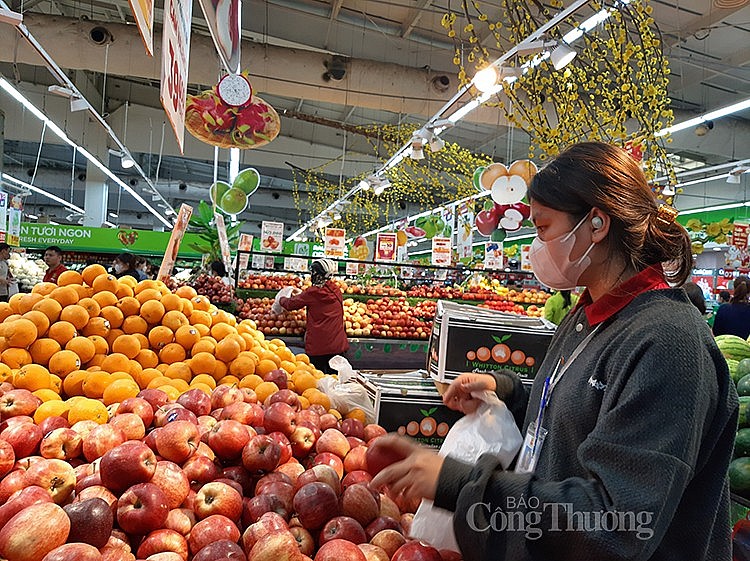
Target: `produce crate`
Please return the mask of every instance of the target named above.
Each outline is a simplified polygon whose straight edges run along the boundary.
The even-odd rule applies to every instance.
[[[358,380],[364,385],[374,404],[377,422],[389,432],[396,432],[407,435],[428,446],[436,448],[441,446],[448,431],[458,419],[462,417],[462,413],[450,409],[444,405],[440,394],[425,369],[410,372],[390,371],[360,372]]]
[[[508,369],[516,372],[526,384],[532,382],[545,355],[555,329],[554,325],[540,318],[525,317],[440,300],[438,304],[428,349],[427,370],[436,381],[446,382],[465,372],[488,372],[501,369]]]

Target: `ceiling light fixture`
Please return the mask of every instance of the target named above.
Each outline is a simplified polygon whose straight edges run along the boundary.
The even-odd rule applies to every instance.
[[[559,71],[569,64],[577,56],[577,52],[567,44],[560,42],[550,53],[550,59],[555,69]]]
[[[8,182],[9,183],[17,188],[21,187],[30,191],[32,191],[59,203],[69,209],[80,214],[85,214],[85,210],[43,189],[25,182],[3,172],[0,176],[4,182]]]
[[[357,187],[359,190],[366,191],[370,189],[370,184],[366,179],[362,179],[358,184]]]
[[[699,116],[662,129],[656,132],[655,136],[660,137],[706,123],[750,108],[750,98],[716,110],[711,111]]]
[[[421,136],[419,131],[414,131],[411,142],[411,150],[409,156],[411,159],[416,161],[424,159],[424,153],[423,149],[424,143],[424,138]]]

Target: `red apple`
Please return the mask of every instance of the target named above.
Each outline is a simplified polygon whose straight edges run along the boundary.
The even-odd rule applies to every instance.
[[[275,470],[275,472],[281,473],[289,477],[290,481],[296,488],[297,480],[300,474],[306,470],[300,463],[296,462],[290,460],[290,461],[277,467]]]
[[[224,539],[237,543],[241,535],[237,525],[229,519],[221,515],[212,515],[198,522],[191,531],[188,540],[190,552],[194,554],[198,552],[208,544]]]
[[[297,393],[289,389],[280,389],[280,390],[270,395],[267,399],[265,405],[269,405],[273,403],[280,402],[286,403],[292,407],[297,413],[300,409],[300,404]]]
[[[367,543],[362,544],[358,544],[358,546],[362,551],[365,555],[367,561],[390,561],[390,560],[386,552],[381,547]]]
[[[368,471],[368,467],[366,457],[368,446],[358,446],[351,449],[344,459],[344,466],[345,472],[349,473],[353,471]]]
[[[202,438],[207,433],[218,423],[218,419],[217,419],[210,415],[203,415],[198,417],[198,424],[199,432]]]
[[[291,484],[291,480],[285,474],[276,472],[272,472],[262,476],[257,482],[255,486],[254,495],[263,494],[265,487],[275,482],[281,482]]]
[[[14,469],[20,469],[26,471],[33,465],[40,462],[46,459],[38,455],[34,455],[23,458],[17,460],[14,465]]]
[[[364,439],[364,425],[361,421],[357,419],[348,418],[341,421],[341,432],[346,436],[350,436],[361,439]]]
[[[242,393],[244,402],[252,404],[257,403],[257,395],[253,389],[249,388],[239,388]]]
[[[14,451],[15,458],[24,458],[35,454],[43,437],[43,435],[40,427],[31,423],[17,423],[4,429],[0,434],[0,440],[4,440],[10,444]]]
[[[154,426],[159,427],[163,427],[177,421],[182,421],[189,422],[195,425],[198,425],[197,417],[193,412],[176,403],[168,403],[155,411],[154,420]]]
[[[128,551],[116,548],[112,548],[107,546],[100,550],[102,557],[102,561],[136,561],[135,556]]]
[[[49,416],[42,420],[38,425],[42,431],[43,435],[46,435],[53,430],[57,428],[70,428],[70,425],[66,417],[58,416]]]
[[[153,477],[157,466],[157,462],[154,452],[142,442],[133,440],[124,443],[108,451],[101,457],[100,470],[102,484],[114,492],[118,493],[135,484],[149,482]],[[132,414],[140,422],[140,418],[133,414],[129,413],[118,416],[122,418]]]
[[[41,404],[41,400],[28,390],[24,389],[14,389],[0,396],[0,414],[3,420],[17,416],[30,416],[36,411],[37,407]]]
[[[0,440],[0,478],[1,478],[8,474],[13,468],[15,461],[15,453],[11,444],[4,440]]]
[[[412,513],[403,513],[399,519],[399,523],[402,527],[404,536],[410,536],[412,523],[413,522],[414,514]]]
[[[249,525],[242,536],[242,546],[243,550],[249,552],[261,537],[268,534],[280,531],[285,531],[289,529],[285,520],[275,512],[267,512],[260,517],[257,521]]]
[[[252,426],[258,423],[257,412],[257,408],[252,404],[241,401],[232,403],[223,408],[219,417],[220,420],[233,420],[247,426]]]
[[[143,389],[138,393],[136,397],[146,400],[151,406],[153,411],[155,411],[160,407],[169,402],[169,396],[161,390],[155,389]]]
[[[308,422],[315,426],[319,426],[320,420],[320,414],[319,414],[310,408],[306,409],[297,411],[296,416],[296,421],[298,425],[303,422]]]
[[[197,482],[202,484],[207,483],[216,479],[221,475],[221,468],[213,461],[208,457],[203,455],[195,454],[183,463],[182,469],[186,477],[190,483]]]
[[[234,480],[242,486],[243,492],[243,496],[252,496],[255,485],[255,482],[250,474],[243,466],[239,465],[237,466],[233,466],[225,467],[222,471],[222,477]]]
[[[87,461],[92,462],[96,459],[101,457],[108,451],[116,447],[125,442],[126,438],[122,430],[114,426],[107,424],[102,424],[92,429],[87,435],[83,436],[82,450],[83,454]]]
[[[365,441],[359,438],[351,436],[346,436],[348,443],[349,441],[350,449],[353,449],[357,447],[364,446],[366,445]]]
[[[247,554],[248,561],[301,561],[302,554],[299,549],[295,537],[288,531],[278,531],[261,537]]]
[[[383,529],[370,538],[370,543],[378,546],[384,549],[390,558],[400,547],[406,543],[405,537],[395,529]]]
[[[150,482],[160,488],[166,499],[167,505],[170,510],[179,507],[188,495],[190,488],[190,484],[187,474],[176,464],[167,460],[162,460],[157,462],[155,470]]]
[[[93,429],[100,425],[94,421],[90,420],[83,420],[77,422],[73,424],[70,428],[80,434],[82,438],[86,437]]]
[[[97,471],[89,475],[84,476],[77,480],[75,488],[75,493],[78,494],[88,487],[97,486],[102,486],[101,477],[101,471]]]
[[[320,416],[324,415],[322,414],[326,414],[329,412],[322,405],[318,404],[313,404],[307,409],[310,411],[316,413]]]
[[[0,433],[6,429],[16,425],[26,423],[33,424],[35,423],[34,419],[30,416],[26,415],[21,415],[17,416],[11,417],[0,422]]]
[[[165,552],[156,553],[147,557],[145,561],[185,561],[179,554],[174,552],[169,551]]]
[[[418,541],[408,541],[397,550],[392,556],[392,561],[442,561],[438,550],[428,545]]]
[[[70,504],[63,507],[71,523],[71,528],[68,541],[86,543],[98,548],[104,547],[108,542],[113,529],[114,517],[112,509],[106,501],[100,498],[92,498]]]
[[[334,491],[337,496],[341,494],[341,483],[336,471],[331,466],[322,464],[320,465],[316,465],[300,474],[297,481],[296,486],[297,490],[307,483],[318,482],[322,482],[330,486]]]
[[[149,427],[153,421],[154,410],[148,401],[140,397],[136,397],[132,398],[127,398],[119,404],[116,415],[127,413],[134,413],[140,417],[145,427]]]
[[[292,449],[290,441],[285,434],[275,431],[267,434],[280,446],[281,452],[279,461],[279,465],[284,464],[288,462],[292,456]]]
[[[43,557],[42,561],[101,561],[102,555],[99,550],[91,545],[83,543],[66,543],[52,550]]]
[[[382,426],[372,423],[365,426],[363,430],[364,435],[363,440],[368,442],[377,437],[387,434],[387,432]]]
[[[168,505],[166,496],[160,487],[152,483],[139,483],[127,489],[118,500],[116,517],[118,525],[126,532],[132,534],[146,534],[163,527],[170,509]]]
[[[27,507],[16,514],[6,523],[0,531],[0,556],[5,559],[16,561],[39,561],[48,553],[66,542],[70,531],[70,521],[61,507],[53,503],[39,503]]]
[[[329,413],[325,413],[320,416],[320,430],[323,431],[330,429],[338,429],[340,425],[337,417]]]
[[[338,499],[333,489],[327,484],[320,482],[313,482],[303,485],[296,493],[293,500],[293,506],[298,518],[304,527],[310,530],[321,528],[327,521],[339,514]]]
[[[126,440],[142,440],[145,436],[145,426],[141,417],[134,413],[120,413],[113,416],[109,421],[110,425],[120,428],[125,435]]]
[[[110,507],[113,513],[116,511],[117,497],[104,486],[92,486],[83,489],[79,492],[76,492],[74,503],[82,502],[90,499],[97,498],[104,500]]]
[[[380,509],[379,516],[384,517],[390,517],[396,520],[400,520],[401,514],[400,510],[396,504],[388,495],[384,493],[380,493]]]
[[[379,494],[373,491],[363,484],[356,484],[348,487],[344,490],[341,499],[341,509],[342,513],[355,519],[364,527],[377,518],[379,514]]]
[[[54,502],[58,504],[64,503],[72,495],[76,482],[76,477],[73,467],[68,463],[62,460],[56,459],[45,459],[31,465],[26,472],[25,483],[28,485],[35,485],[47,490],[50,494]]]
[[[169,511],[164,527],[168,529],[174,530],[185,536],[188,536],[193,526],[196,524],[197,520],[194,511],[186,508],[176,508]]]
[[[217,482],[204,484],[196,494],[194,509],[197,517],[202,520],[213,514],[220,514],[232,520],[239,520],[242,513],[242,496],[233,488],[225,483]]]
[[[295,494],[294,486],[289,483],[281,481],[277,481],[266,484],[258,494],[265,494],[273,496],[283,504],[285,510],[289,513],[293,511],[293,498]]]
[[[211,409],[214,410],[223,408],[232,403],[239,402],[244,402],[244,397],[240,389],[235,386],[230,386],[225,384],[221,384],[214,389],[211,396]]]
[[[326,543],[319,549],[314,558],[314,561],[367,561],[365,555],[359,547],[353,543],[345,540],[335,539]]]
[[[308,428],[312,431],[316,441],[320,437],[322,433],[318,424],[315,424],[311,421],[306,420],[302,420],[297,423],[297,427],[304,427]]]
[[[181,420],[176,420],[166,424],[156,435],[156,445],[158,453],[165,459],[179,464],[188,459],[196,451],[200,437],[197,426],[189,421]]]
[[[296,412],[294,408],[288,404],[283,402],[275,402],[266,407],[264,414],[263,426],[268,434],[277,431],[284,433],[286,435],[291,435],[296,427]]]
[[[265,382],[271,382],[275,383],[280,390],[287,389],[288,385],[287,373],[282,369],[274,369],[262,377]]]
[[[313,461],[313,465],[326,465],[334,469],[339,480],[343,478],[344,470],[343,462],[340,456],[337,455],[330,452],[323,452],[315,455]]]
[[[231,487],[242,497],[244,492],[241,484],[234,480],[227,478],[222,477],[215,480],[217,482],[223,483]]]
[[[182,393],[178,398],[176,402],[191,411],[198,417],[202,415],[208,415],[212,409],[211,404],[211,398],[202,390],[195,388]]]
[[[188,557],[188,546],[187,541],[183,535],[173,530],[167,529],[158,529],[148,534],[138,547],[137,552],[137,557],[143,559],[155,554],[165,552],[173,552],[178,554],[183,561],[187,561]]]
[[[366,526],[365,531],[370,540],[376,535],[383,530],[390,529],[402,533],[402,529],[398,521],[392,517],[379,516]]]
[[[316,440],[315,434],[313,432],[309,427],[303,426],[297,426],[291,435],[290,434],[291,447],[294,457],[300,459],[306,457],[310,452],[315,444]]]
[[[240,457],[245,446],[249,441],[250,437],[247,428],[237,421],[228,419],[217,422],[208,433],[208,445],[221,460],[233,460]]]
[[[5,504],[0,507],[0,529],[16,514],[25,508],[33,504],[48,503],[53,503],[51,495],[47,490],[37,486],[28,486],[13,493]]]
[[[344,476],[341,482],[342,490],[352,485],[362,483],[367,484],[371,481],[373,477],[366,471],[360,470],[356,470],[348,473]]]
[[[328,521],[323,528],[320,534],[319,543],[322,545],[334,539],[343,539],[358,544],[367,542],[367,536],[361,524],[356,520],[347,516],[337,516]]]
[[[386,467],[402,460],[406,457],[401,453],[383,443],[383,440],[376,440],[373,445],[368,447],[366,454],[366,461],[369,471],[373,476],[376,475]]]
[[[40,443],[40,453],[42,457],[51,459],[53,458],[67,460],[80,456],[82,452],[82,436],[70,428],[61,428],[50,430],[43,438]],[[0,441],[1,444],[5,441]]]
[[[280,498],[271,494],[266,494],[243,499],[243,507],[242,520],[243,526],[257,522],[265,513],[275,513],[285,519],[289,517],[290,511]]]
[[[317,452],[320,453],[328,452],[336,455],[342,459],[346,456],[350,449],[350,445],[345,436],[342,432],[333,428],[331,428],[324,431],[321,436],[317,441],[315,447]]]
[[[293,526],[289,530],[296,540],[301,553],[306,556],[312,555],[315,549],[315,542],[310,532],[300,526]]]
[[[196,553],[192,561],[246,561],[246,557],[241,547],[236,543],[223,539],[209,544]]]
[[[249,440],[242,453],[242,464],[249,472],[267,471],[271,471],[277,467],[281,454],[280,446],[269,436],[265,435],[257,435]]]

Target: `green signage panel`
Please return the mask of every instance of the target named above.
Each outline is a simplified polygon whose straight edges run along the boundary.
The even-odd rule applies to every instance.
[[[97,252],[113,253],[128,252],[137,254],[154,255],[164,254],[170,237],[171,232],[163,232],[122,228],[94,228],[82,226],[21,223],[20,247],[32,249],[42,249],[52,245],[58,246],[64,251]],[[201,255],[189,247],[190,243],[198,241],[197,234],[186,233],[182,241],[178,256],[183,258],[200,257]]]

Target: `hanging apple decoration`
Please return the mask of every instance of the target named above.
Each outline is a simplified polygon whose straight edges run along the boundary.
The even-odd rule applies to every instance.
[[[495,230],[502,230],[504,239],[506,233],[518,230],[530,216],[530,208],[525,201],[529,183],[537,171],[536,165],[529,160],[519,160],[507,167],[500,163],[494,163],[476,170],[473,177],[475,187],[489,191],[493,204],[491,208],[486,208],[478,213],[475,219],[475,224],[479,232],[486,236],[491,236]]]

